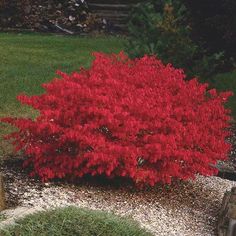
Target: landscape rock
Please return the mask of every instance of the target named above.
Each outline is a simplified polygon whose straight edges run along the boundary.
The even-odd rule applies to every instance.
[[[235,236],[236,234],[236,187],[234,187],[230,190],[232,191],[227,191],[224,196],[222,201],[222,205],[219,214],[219,218],[217,230],[218,230],[218,236]]]

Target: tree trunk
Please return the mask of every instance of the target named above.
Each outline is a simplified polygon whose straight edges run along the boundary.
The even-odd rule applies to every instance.
[[[6,204],[5,193],[4,186],[3,177],[1,173],[0,174],[0,211],[4,210],[6,208]]]

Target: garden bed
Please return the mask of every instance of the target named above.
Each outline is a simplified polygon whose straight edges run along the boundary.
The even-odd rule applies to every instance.
[[[58,207],[73,205],[93,209],[105,210],[123,216],[131,216],[141,224],[145,228],[155,235],[171,235],[200,236],[215,235],[218,214],[223,196],[225,191],[230,189],[234,186],[236,186],[236,182],[223,179],[216,177],[206,177],[198,176],[195,181],[179,182],[175,182],[168,188],[159,185],[152,189],[140,190],[135,189],[132,185],[126,182],[105,182],[97,180],[84,180],[75,185],[71,184],[55,183],[42,183],[36,180],[27,177],[27,173],[23,172],[20,166],[20,162],[7,161],[1,168],[6,177],[6,187],[9,206],[33,207],[47,209]]]
[[[60,182],[42,183],[38,180],[29,178],[27,172],[22,169],[22,160],[15,158],[6,160],[0,168],[5,177],[8,206],[14,209],[18,207],[48,209],[71,205],[107,211],[123,216],[131,216],[145,228],[155,235],[162,236],[169,235],[200,236],[215,235],[220,208],[224,192],[236,186],[236,182],[216,177],[209,177],[197,176],[196,181],[174,182],[170,187],[158,185],[152,189],[138,190],[126,180],[122,179],[108,181],[101,178],[83,179],[74,185],[74,184]],[[1,83],[4,92],[0,99],[1,111],[1,116],[17,116],[30,117],[36,115],[32,111],[22,107],[16,102],[15,96],[22,92],[29,94],[38,94],[42,92],[39,84],[47,82],[53,78],[54,72],[58,68],[63,71],[78,71],[81,65],[88,67],[92,58],[90,53],[94,51],[121,51],[123,39],[114,37],[104,38],[99,37],[95,39],[51,36],[30,35],[0,34],[3,45],[2,53],[9,61],[2,61],[0,70],[2,74]],[[230,161],[221,165],[223,171],[227,171],[228,166],[235,171],[235,151],[231,152]],[[8,153],[12,151],[6,142],[0,139],[1,148],[0,155],[6,157]],[[8,133],[12,130],[7,126],[2,126],[2,134]],[[233,136],[232,142],[235,149],[236,140]],[[40,49],[34,46],[40,44]]]

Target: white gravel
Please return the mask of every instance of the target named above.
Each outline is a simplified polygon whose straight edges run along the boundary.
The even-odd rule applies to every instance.
[[[216,235],[215,231],[218,211],[220,207],[223,195],[226,190],[230,190],[234,186],[236,186],[236,182],[226,180],[216,177],[206,177],[198,176],[195,181],[181,182],[177,182],[168,188],[158,187],[148,190],[137,190],[132,187],[116,188],[109,186],[103,186],[95,184],[57,185],[53,183],[43,184],[30,179],[18,171],[8,170],[4,169],[7,181],[7,191],[9,199],[17,200],[19,206],[28,207],[39,207],[46,209],[62,206],[74,205],[93,209],[106,210],[116,214],[130,216],[141,224],[145,228],[157,236],[209,236]]]

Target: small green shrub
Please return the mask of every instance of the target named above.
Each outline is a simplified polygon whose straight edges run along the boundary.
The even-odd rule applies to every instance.
[[[185,58],[186,53],[190,57],[188,58],[192,58],[196,50],[196,46],[192,44],[191,40],[189,39],[188,32],[189,30],[184,28],[179,25],[180,20],[175,14],[173,6],[168,4],[158,4],[158,6],[151,2],[138,4],[131,14],[129,25],[130,38],[127,46],[127,50],[132,57],[140,57],[145,54],[152,55],[158,54],[157,56],[163,60],[166,63],[170,62],[177,66],[181,68],[186,65],[187,62]]]
[[[18,221],[16,225],[4,230],[0,231],[0,236],[11,236],[15,235],[20,236],[151,236],[151,234],[140,228],[137,223],[129,219],[124,218],[120,218],[112,214],[89,210],[76,208],[77,207],[69,207],[67,208],[58,209],[45,212],[40,212],[33,215],[30,215]]]
[[[129,24],[129,39],[125,49],[131,57],[141,57],[146,54],[151,55],[156,55],[165,63],[172,63],[175,67],[184,68],[188,76],[208,77],[215,73],[221,62],[223,55],[222,53],[214,53],[210,54],[203,48],[201,44],[196,43],[191,37],[192,33],[191,27],[189,23],[189,18],[187,10],[181,0],[174,1],[166,0],[158,1],[148,0],[150,1],[139,3],[131,12]]]

